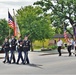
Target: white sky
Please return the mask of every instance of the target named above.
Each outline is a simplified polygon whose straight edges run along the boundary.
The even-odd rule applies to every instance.
[[[16,12],[16,10],[21,8],[21,6],[26,6],[31,5],[35,2],[39,0],[0,0],[0,19],[6,18],[7,20],[8,18],[8,8],[11,14],[12,16],[13,14],[13,8]]]

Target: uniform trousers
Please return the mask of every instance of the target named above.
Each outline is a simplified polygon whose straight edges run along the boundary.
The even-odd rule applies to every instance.
[[[15,53],[14,55],[15,51],[13,50],[11,50],[10,62],[11,63],[12,59],[14,64],[15,62]]]
[[[9,64],[9,52],[5,51],[5,56],[4,63],[7,61]]]
[[[24,50],[24,62],[28,64],[29,64],[29,62],[28,51]]]
[[[21,58],[23,65],[24,63],[23,56],[22,55],[22,51],[20,49],[18,52],[18,56],[17,63],[19,63],[20,58]]]

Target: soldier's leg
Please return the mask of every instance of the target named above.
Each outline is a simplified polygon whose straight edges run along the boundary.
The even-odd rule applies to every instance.
[[[8,64],[9,62],[9,52],[6,52],[6,58]]]
[[[11,63],[13,56],[13,51],[11,49],[11,54],[10,58],[9,63]]]
[[[29,63],[28,51],[26,53],[26,59],[28,65]]]
[[[18,55],[17,64],[19,63],[20,57],[20,51],[18,51]]]
[[[5,55],[3,63],[7,62],[6,61],[6,53],[5,51]]]
[[[26,63],[27,59],[26,61],[27,55],[25,50],[24,53],[24,63]]]
[[[22,50],[20,56],[20,57],[22,61],[23,64],[25,64],[24,61],[22,54]]]
[[[13,58],[13,63],[15,63],[15,55],[13,50],[12,54]]]

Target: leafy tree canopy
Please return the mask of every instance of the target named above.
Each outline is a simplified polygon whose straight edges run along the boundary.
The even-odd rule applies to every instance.
[[[62,30],[64,27],[73,37],[73,32],[72,33],[68,30],[68,26],[71,26],[72,28],[72,30],[74,30],[74,25],[76,25],[76,0],[41,0],[34,3],[34,5],[36,5],[40,6],[43,10],[43,11],[47,13],[47,11],[51,10],[50,14],[51,12],[50,18],[51,16],[52,25],[57,28],[60,28]]]
[[[36,6],[38,7],[29,6],[25,6],[27,7],[23,7],[17,11],[17,15],[15,16],[17,16],[17,20],[21,31],[21,33],[23,37],[27,34],[31,35],[29,36],[32,41],[39,40],[43,40],[51,37],[50,36],[50,35],[55,33],[53,33],[53,29],[51,27],[50,22],[50,18],[49,14],[47,15],[45,15],[47,14],[43,15],[43,11],[40,7]]]
[[[4,19],[0,19],[0,44],[1,46],[3,42],[5,37],[7,37],[9,35],[9,31],[7,21]]]

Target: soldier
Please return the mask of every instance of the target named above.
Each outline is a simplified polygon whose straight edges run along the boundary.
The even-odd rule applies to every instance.
[[[10,50],[11,54],[10,59],[10,64],[13,58],[13,62],[14,64],[16,59],[15,58],[15,54],[14,53],[16,50],[16,40],[14,36],[12,36],[10,43]]]
[[[27,61],[27,64],[31,63],[29,61],[28,55],[28,51],[30,51],[30,40],[28,40],[28,36],[25,36],[23,43],[23,47],[24,55],[24,60],[25,64]]]
[[[23,55],[22,57],[23,46],[23,42],[21,38],[21,36],[18,40],[18,56],[17,63],[15,64],[19,64],[20,57],[22,61],[22,64],[24,64]]]
[[[3,49],[5,53],[5,58],[3,62],[4,64],[5,62],[9,63],[9,42],[7,38],[5,38],[5,40],[2,46]]]

